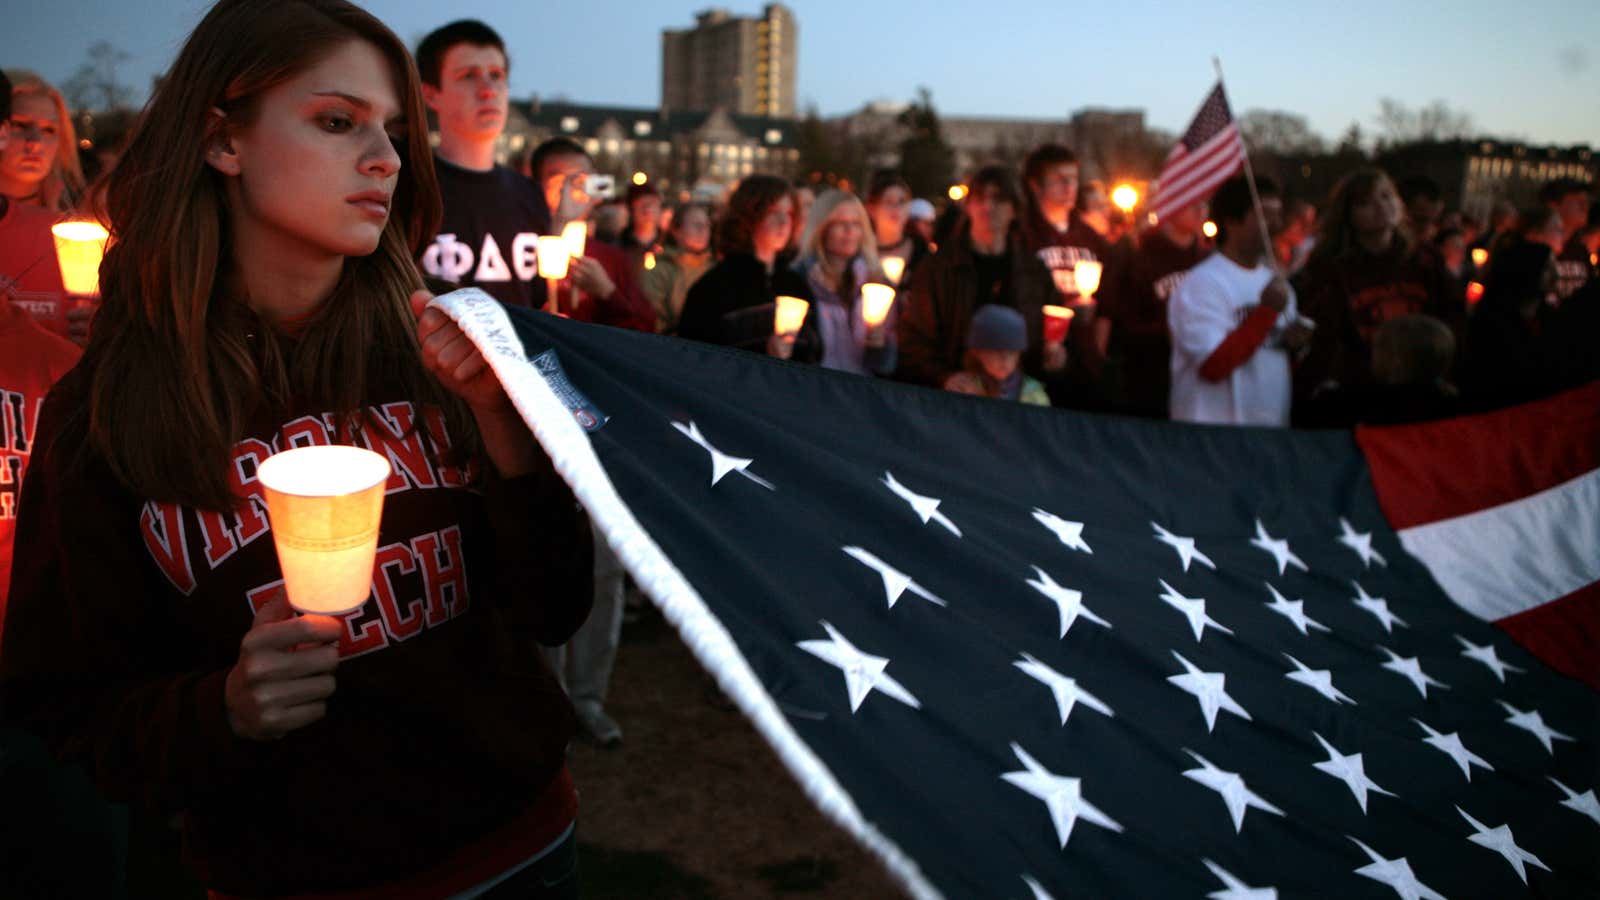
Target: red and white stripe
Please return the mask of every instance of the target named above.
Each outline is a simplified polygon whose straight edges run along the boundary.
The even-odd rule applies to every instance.
[[[1406,550],[1422,562],[1453,601],[1474,616],[1494,623],[1554,668],[1600,690],[1600,382],[1543,401],[1493,413],[1421,425],[1357,430],[1381,505]]]
[[[1245,157],[1244,149],[1236,124],[1230,123],[1205,143],[1191,151],[1180,141],[1168,156],[1158,177],[1158,189],[1154,202],[1154,210],[1158,217],[1165,217],[1189,204],[1206,198],[1221,183],[1241,167]]]

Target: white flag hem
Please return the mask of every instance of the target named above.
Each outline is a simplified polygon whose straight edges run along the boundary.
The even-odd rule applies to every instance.
[[[867,820],[824,762],[799,738],[760,682],[730,635],[682,574],[647,533],[620,498],[596,456],[587,435],[531,362],[500,304],[476,288],[466,288],[436,298],[428,304],[451,316],[481,351],[519,413],[624,566],[678,632],[686,645],[773,749],[815,806],[875,855],[914,898],[941,897],[911,858]]]

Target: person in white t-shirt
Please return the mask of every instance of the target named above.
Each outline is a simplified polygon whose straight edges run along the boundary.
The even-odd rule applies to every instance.
[[[1284,277],[1266,263],[1268,250],[1246,180],[1237,176],[1220,186],[1209,204],[1218,229],[1218,250],[1191,270],[1172,295],[1167,310],[1172,340],[1170,412],[1173,420],[1205,423],[1288,426],[1291,391],[1290,356],[1306,344],[1311,330],[1298,315],[1293,291]],[[1256,179],[1261,208],[1269,231],[1279,228],[1282,205],[1277,185],[1265,177]]]

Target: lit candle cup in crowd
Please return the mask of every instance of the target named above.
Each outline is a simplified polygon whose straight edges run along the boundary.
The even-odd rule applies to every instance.
[[[885,321],[895,299],[895,289],[887,284],[867,283],[862,286],[861,290],[863,301],[862,309],[863,318],[870,328],[878,328]]]
[[[1100,261],[1086,260],[1079,260],[1075,265],[1073,273],[1078,296],[1075,306],[1083,306],[1093,303],[1093,295],[1099,287],[1103,270],[1103,265]]]
[[[1470,305],[1475,304],[1483,297],[1485,290],[1485,286],[1479,282],[1474,281],[1467,284],[1466,291],[1466,299]]]
[[[568,224],[563,228],[562,237],[566,244],[568,256],[581,259],[585,254],[587,234],[587,221],[576,221]]]
[[[1489,257],[1489,251],[1485,248],[1480,247],[1472,249],[1471,254],[1472,261],[1475,267],[1481,268],[1487,264]]]
[[[1073,309],[1067,307],[1055,305],[1045,305],[1043,309],[1044,315],[1043,326],[1045,343],[1052,344],[1061,344],[1065,339],[1075,314]]]
[[[644,256],[643,261],[643,266],[644,270],[649,271],[654,269],[656,265],[656,260],[654,252],[647,251]]]
[[[339,616],[363,607],[371,591],[374,561],[383,503],[391,466],[383,456],[358,447],[336,445],[303,447],[275,454],[260,464],[256,475],[263,489],[289,604],[302,613]]]
[[[101,224],[92,221],[70,220],[52,225],[52,232],[64,287],[68,294],[88,298],[99,297],[99,271],[109,233]]]
[[[807,313],[809,306],[807,301],[791,296],[778,296],[776,300],[776,309],[774,323],[774,333],[780,335],[793,335],[799,332]]]
[[[891,285],[898,286],[903,276],[906,264],[906,259],[898,257],[888,256],[881,259],[881,266],[886,277]]]
[[[558,315],[559,311],[557,298],[558,282],[567,276],[570,256],[570,245],[565,236],[539,236],[536,241],[536,247],[539,275],[547,280],[548,291],[547,312]]]

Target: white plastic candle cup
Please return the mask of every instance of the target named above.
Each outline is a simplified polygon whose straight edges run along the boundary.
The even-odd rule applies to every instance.
[[[1055,305],[1047,305],[1043,307],[1044,317],[1043,325],[1044,333],[1044,342],[1052,344],[1059,344],[1065,340],[1072,320],[1075,314],[1073,310],[1067,307]]]
[[[385,491],[392,467],[383,456],[361,448],[337,445],[296,448],[271,456],[258,467],[257,477],[263,488],[287,596],[292,607],[300,612],[324,615],[342,615],[362,608],[371,592],[375,554]]]
[[[809,305],[807,301],[790,296],[778,296],[776,300],[776,309],[774,323],[774,333],[782,335],[795,334],[799,331],[804,321]]]
[[[881,265],[884,273],[890,284],[898,286],[904,274],[906,259],[890,256],[881,258]]]
[[[536,243],[536,251],[540,278],[560,280],[568,275],[569,252],[570,246],[565,237],[558,235],[552,236],[538,236]]]
[[[886,284],[868,283],[861,287],[863,301],[862,308],[863,319],[870,327],[877,327],[885,321],[895,299],[896,292],[894,288]]]
[[[1074,279],[1078,293],[1082,298],[1087,298],[1094,294],[1100,285],[1103,268],[1102,262],[1090,260],[1081,260],[1075,263],[1074,272]]]
[[[91,297],[99,295],[99,271],[109,232],[97,222],[75,220],[57,223],[51,228],[64,287],[67,293],[78,296]]]
[[[567,246],[567,252],[570,257],[582,258],[585,252],[587,235],[587,221],[576,221],[567,224],[563,229],[562,236]]]

